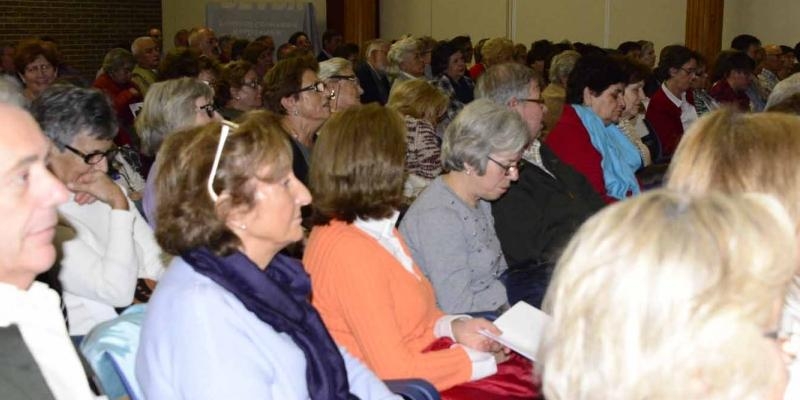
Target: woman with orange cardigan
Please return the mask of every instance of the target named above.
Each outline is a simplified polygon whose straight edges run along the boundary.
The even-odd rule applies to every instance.
[[[498,333],[498,329],[488,320],[460,315],[446,315],[437,307],[433,287],[412,259],[409,251],[395,226],[403,200],[405,129],[401,116],[395,111],[375,105],[353,107],[335,115],[326,124],[315,146],[309,179],[313,197],[314,224],[303,260],[312,282],[313,301],[335,341],[364,362],[382,379],[420,378],[429,381],[449,399],[462,398],[531,398],[536,396],[530,364],[479,333],[483,329]],[[505,387],[486,381],[501,379]]]

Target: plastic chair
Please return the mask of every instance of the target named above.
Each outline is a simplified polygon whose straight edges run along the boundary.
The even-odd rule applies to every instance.
[[[384,382],[393,393],[398,394],[409,400],[440,400],[440,395],[433,385],[426,381],[421,379],[402,379],[400,380],[385,380]]]

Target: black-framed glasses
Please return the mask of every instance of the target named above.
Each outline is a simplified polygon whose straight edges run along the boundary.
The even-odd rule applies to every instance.
[[[100,151],[97,151],[87,154],[69,145],[65,145],[65,148],[83,159],[84,163],[91,165],[95,165],[99,163],[105,159],[109,160],[113,160],[115,156],[119,150],[117,147],[112,147],[104,152]]]
[[[317,81],[308,86],[300,88],[300,89],[293,93],[300,93],[308,91],[314,91],[320,93],[324,93],[326,90],[326,86],[324,82],[322,81]]]
[[[215,105],[213,103],[209,103],[198,107],[199,110],[204,111],[207,113],[208,117],[212,119],[214,118],[214,114],[217,109]]]
[[[679,68],[688,74],[686,75],[693,75],[697,76],[698,74],[697,70],[695,69],[689,69],[681,67]]]
[[[252,80],[254,81],[244,81],[242,82],[242,86],[247,86],[253,88],[251,89],[256,89],[260,86],[261,86],[260,82],[256,80]]]
[[[518,160],[510,164],[504,164],[496,160],[490,156],[487,156],[488,160],[493,162],[504,170],[504,175],[509,176],[513,170],[519,173],[522,165]]]
[[[333,75],[329,77],[329,79],[344,80],[348,81],[357,85],[361,84],[360,83],[358,77],[354,75]]]

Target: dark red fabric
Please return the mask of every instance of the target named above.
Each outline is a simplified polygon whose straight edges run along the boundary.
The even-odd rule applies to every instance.
[[[710,96],[722,104],[731,104],[737,107],[741,111],[745,112],[750,110],[750,99],[744,91],[738,92],[733,89],[727,81],[723,79],[724,80],[717,81],[708,92]]]
[[[683,135],[683,126],[681,120],[681,111],[680,107],[675,105],[667,96],[663,87],[659,87],[651,99],[646,112],[645,118],[651,125],[660,141],[662,153],[662,157],[669,158],[673,155],[678,144]]]
[[[469,70],[469,74],[472,80],[476,82],[477,82],[478,77],[485,72],[485,68],[484,64],[480,63],[475,63]]]
[[[591,142],[589,134],[573,107],[569,104],[565,104],[560,118],[547,137],[546,143],[562,162],[570,166],[578,172],[585,176],[592,187],[607,204],[618,200],[607,195],[603,172],[601,165],[602,157]]]
[[[130,132],[134,122],[134,116],[130,109],[130,104],[141,102],[142,97],[135,86],[131,81],[124,85],[119,85],[111,79],[107,73],[103,73],[93,82],[93,87],[100,89],[108,96],[111,101],[116,114],[119,125],[118,133],[114,140],[117,145],[136,145],[135,141]],[[136,92],[132,92],[131,89],[137,90]]]
[[[509,360],[498,365],[498,370],[496,374],[476,381],[467,382],[446,390],[440,393],[442,400],[525,400],[542,399],[540,381],[531,361],[513,352]],[[425,352],[441,350],[450,348],[454,342],[449,338],[439,338],[423,351]]]

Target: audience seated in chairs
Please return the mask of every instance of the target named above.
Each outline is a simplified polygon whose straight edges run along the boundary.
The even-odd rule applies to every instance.
[[[414,261],[395,225],[403,199],[405,131],[401,117],[395,111],[373,104],[349,109],[332,117],[325,126],[314,153],[310,178],[313,195],[314,223],[304,260],[312,279],[313,301],[335,340],[363,361],[382,378],[423,378],[432,383],[448,399],[500,399],[535,398],[531,365],[478,333],[480,329],[497,330],[488,320],[460,315],[447,315],[436,306],[434,288]],[[504,172],[492,171],[495,178]],[[468,105],[464,113],[473,113]]]
[[[547,399],[780,399],[786,384],[786,369],[780,341],[776,339],[782,298],[798,264],[794,230],[785,211],[775,199],[764,195],[729,196],[718,194],[703,196],[656,190],[610,206],[587,221],[578,231],[560,258],[544,303],[544,310],[552,315],[540,353],[543,370],[544,393]]]
[[[499,199],[518,178],[521,153],[530,138],[528,127],[520,115],[502,106],[485,99],[468,104],[448,128],[445,134],[441,154],[444,173],[435,179],[414,201],[401,222],[400,229],[415,261],[430,280],[435,290],[437,303],[447,313],[463,313],[504,309],[508,304],[506,289],[502,281],[507,269],[507,264],[495,231],[490,202]]]
[[[696,123],[679,146],[668,172],[668,187],[677,190],[697,195],[715,191],[730,194],[757,192],[774,195],[788,211],[795,232],[800,232],[800,176],[795,172],[799,166],[797,156],[800,151],[800,123],[796,116],[776,113],[738,113],[731,110],[712,112]],[[800,328],[800,275],[796,275],[786,295],[781,332],[781,337],[794,337]],[[786,400],[800,397],[800,362],[792,361],[791,365],[792,373]],[[773,241],[759,241],[759,246],[767,247]],[[785,252],[786,257],[790,258],[795,253]],[[792,341],[790,345],[794,348],[796,343]]]
[[[561,249],[584,220],[604,206],[603,200],[594,190],[585,177],[563,162],[539,138],[543,116],[548,110],[542,104],[539,83],[533,70],[513,63],[508,63],[489,68],[478,80],[476,96],[490,100],[498,105],[506,107],[522,116],[527,126],[530,140],[522,155],[518,181],[511,184],[507,193],[491,204],[495,230],[509,268],[505,282],[510,305],[522,300],[539,308],[550,278],[550,274]]]
[[[383,399],[396,398],[374,374],[334,343],[319,316],[308,300],[311,287],[308,276],[297,260],[278,254],[283,247],[304,237],[299,209],[311,201],[308,189],[292,174],[292,151],[278,116],[262,111],[247,114],[238,126],[217,122],[176,133],[166,138],[158,164],[158,241],[174,258],[150,302],[144,319],[135,372],[144,395],[147,399],[219,399],[223,398],[328,399]]]

